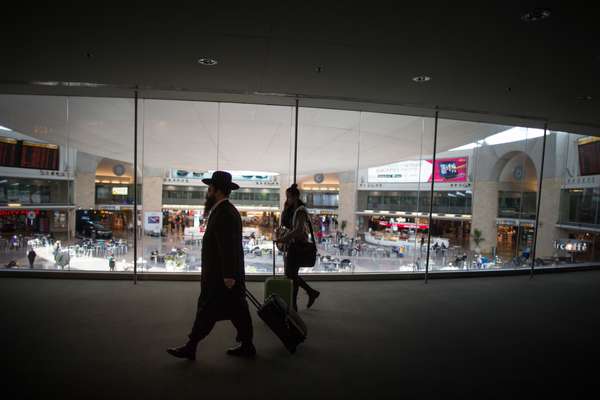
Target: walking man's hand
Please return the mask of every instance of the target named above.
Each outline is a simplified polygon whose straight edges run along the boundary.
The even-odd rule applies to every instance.
[[[236,282],[235,279],[227,278],[225,278],[224,281],[225,286],[229,289],[230,289],[234,286]]]

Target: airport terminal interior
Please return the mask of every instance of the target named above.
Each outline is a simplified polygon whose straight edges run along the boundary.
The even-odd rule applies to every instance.
[[[553,130],[551,126],[516,126],[449,119],[442,112],[429,117],[311,107],[298,106],[297,146],[295,141],[296,107],[223,102],[1,94],[0,99],[0,202],[0,256],[4,268],[25,269],[133,272],[134,232],[137,228],[138,272],[199,273],[206,190],[202,180],[218,169],[230,171],[241,188],[230,197],[242,215],[246,272],[251,275],[272,273],[273,237],[297,161],[296,178],[312,218],[319,254],[318,265],[304,273],[346,274],[433,271],[490,270],[528,268],[532,262],[538,267],[592,263],[600,258],[600,165],[596,156],[600,150],[600,139],[591,135]],[[134,102],[138,102],[137,149],[134,145]],[[282,254],[276,249],[276,267],[283,268]]]
[[[205,2],[161,4],[130,2],[87,4],[13,2],[5,6],[0,31],[0,297],[2,358],[3,398],[255,399],[544,398],[579,398],[586,389],[597,389],[600,263],[600,51],[600,25],[589,3],[524,0],[517,2],[399,2],[393,5],[342,2],[248,3]],[[250,308],[257,354],[254,360],[231,358],[224,351],[241,339],[228,321],[221,321],[199,346],[195,363],[173,358],[165,350],[184,343],[197,310],[207,311],[199,297],[203,268],[203,242],[208,220],[206,179],[216,171],[228,171],[239,188],[229,198],[241,215],[245,278],[246,289],[276,306],[281,329],[297,331],[305,339],[291,355],[264,319],[265,304]],[[318,291],[300,292],[297,315],[281,296],[268,297],[267,282],[293,290],[293,283],[283,279],[285,254],[272,242],[282,219],[287,188],[296,183],[308,211],[318,256],[313,267],[300,269],[300,275]],[[223,295],[232,281],[213,274]]]

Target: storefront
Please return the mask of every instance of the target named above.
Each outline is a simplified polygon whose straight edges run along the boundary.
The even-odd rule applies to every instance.
[[[463,218],[455,219],[443,219],[434,217],[431,227],[431,231],[432,235],[447,238],[452,246],[460,246],[463,248],[468,248],[471,228],[471,221]]]
[[[99,205],[95,210],[76,210],[76,231],[78,234],[82,234],[82,221],[90,221],[99,224],[113,232],[114,236],[126,238],[128,232],[130,232],[133,228],[133,208],[125,206],[105,205]]]
[[[186,228],[195,227],[199,227],[203,220],[203,208],[162,208],[163,216],[162,220],[163,226],[163,233],[168,234],[183,235]]]
[[[48,209],[33,208],[29,209],[0,209],[0,234],[4,239],[15,235],[25,237],[39,234],[52,235],[56,238],[64,240],[68,235],[68,211],[65,209]]]
[[[497,253],[501,256],[508,258],[530,253],[533,246],[534,236],[534,227],[535,221],[531,220],[507,219],[497,219],[496,223],[497,227]]]
[[[243,227],[246,235],[254,231],[255,236],[264,237],[268,240],[272,239],[274,229],[278,226],[280,213],[275,211],[240,211]]]
[[[416,237],[426,236],[429,226],[427,219],[422,217],[402,217],[379,215],[363,215],[358,217],[360,218],[359,226],[364,226],[363,234],[366,241],[375,240],[393,244],[395,242],[410,240]]]
[[[566,229],[563,231],[565,236],[559,239],[554,242],[555,256],[564,261],[575,262],[589,262],[596,261],[600,255],[600,232],[596,231],[588,231],[573,229]]]

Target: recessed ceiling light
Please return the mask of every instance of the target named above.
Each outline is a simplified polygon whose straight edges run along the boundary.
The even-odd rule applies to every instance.
[[[417,76],[412,78],[413,81],[419,83],[427,82],[431,80],[431,77],[423,75],[421,76]]]
[[[552,12],[548,9],[543,9],[539,8],[541,9],[535,9],[529,12],[525,13],[521,16],[521,20],[525,22],[534,22],[546,19],[550,17],[551,13]]]
[[[214,59],[210,58],[200,58],[199,60],[198,58],[198,63],[202,65],[209,66],[213,66],[218,64],[218,61]]]

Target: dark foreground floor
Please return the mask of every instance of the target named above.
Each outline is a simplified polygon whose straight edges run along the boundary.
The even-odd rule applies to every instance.
[[[193,319],[198,282],[153,282],[101,281],[0,279],[0,298],[3,398],[76,398],[183,399],[251,398],[268,399],[465,397],[504,398],[527,394],[531,398],[561,390],[572,395],[597,384],[600,359],[600,271],[542,275],[531,281],[526,276],[429,281],[427,285],[420,281],[320,282],[314,284],[323,294],[313,309],[301,312],[309,327],[309,340],[291,357],[253,313],[259,357],[253,361],[234,360],[223,353],[235,337],[229,322],[219,323],[211,336],[200,346],[196,363],[175,360],[165,353],[165,347],[182,343]],[[262,284],[252,283],[249,288],[262,295]],[[18,397],[3,397],[12,390]]]

